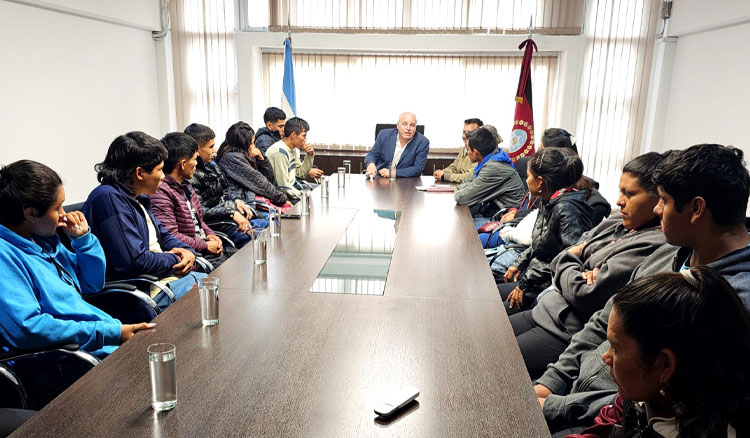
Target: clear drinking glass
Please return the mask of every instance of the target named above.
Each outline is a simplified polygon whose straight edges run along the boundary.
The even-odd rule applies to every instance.
[[[324,198],[328,198],[329,196],[329,178],[326,176],[324,176],[321,181],[321,197]]]
[[[300,213],[302,216],[306,216],[310,214],[310,192],[306,190],[304,190],[303,192],[302,190],[302,195],[299,201],[300,205]]]
[[[205,326],[210,326],[218,324],[219,320],[219,279],[215,277],[205,277],[200,280],[199,295],[200,301],[202,324]]]
[[[389,180],[391,181],[395,181],[396,179],[396,164],[392,162],[389,165]]]
[[[269,213],[269,231],[271,237],[279,237],[281,232],[281,216],[279,212],[272,209]]]
[[[152,394],[152,408],[158,411],[169,410],[175,407],[177,400],[176,392],[177,388],[176,381],[176,349],[174,345],[166,343],[151,344],[147,349],[150,373],[150,379]]]
[[[267,261],[267,247],[268,233],[267,229],[254,229],[252,235],[253,233],[253,245],[254,263],[257,265],[265,264]]]
[[[343,160],[343,167],[347,168],[346,169],[347,178],[351,173],[351,160]]]

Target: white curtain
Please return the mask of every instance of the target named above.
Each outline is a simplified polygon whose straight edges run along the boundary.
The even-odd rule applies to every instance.
[[[294,59],[298,116],[308,121],[312,127],[307,138],[311,143],[328,145],[333,148],[371,147],[374,142],[374,132],[376,123],[396,123],[400,112],[408,111],[416,113],[418,124],[425,124],[425,135],[431,140],[431,148],[454,148],[463,147],[461,136],[464,119],[477,117],[496,127],[503,138],[509,142],[515,107],[514,99],[520,72],[521,57],[406,56],[400,55],[333,55],[296,53]],[[547,112],[550,107],[557,74],[557,58],[553,56],[536,56],[532,62],[533,96],[536,131],[540,132],[547,127]],[[281,98],[281,83],[283,75],[283,53],[263,53],[265,106],[279,106]]]
[[[276,31],[279,26],[286,26],[288,10],[292,28],[340,30],[412,30],[472,31],[477,29],[506,30],[518,30],[522,32],[529,26],[529,18],[533,17],[532,25],[538,33],[580,34],[583,18],[585,0],[290,0],[288,8],[286,0],[270,0],[268,6],[271,28]],[[551,29],[543,33],[542,29]]]
[[[235,93],[236,77],[236,66],[233,39],[233,32],[235,20],[234,2],[219,0],[170,0],[172,46],[173,52],[177,129],[181,130],[190,123],[197,122],[211,127],[217,133],[217,142],[222,139],[227,128],[238,120],[238,107]]]
[[[575,132],[579,140],[579,152],[584,162],[585,174],[599,181],[604,195],[611,201],[616,200],[621,170],[624,164],[639,154],[654,43],[659,11],[659,0],[637,0],[627,1],[602,0],[590,2],[585,26],[586,46],[580,90],[578,120]]]

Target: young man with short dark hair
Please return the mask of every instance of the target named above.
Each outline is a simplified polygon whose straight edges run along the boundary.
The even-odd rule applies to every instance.
[[[264,126],[259,129],[256,133],[255,144],[258,149],[265,155],[268,148],[281,139],[284,134],[286,115],[283,110],[276,107],[270,107],[265,110],[263,118],[264,122]]]
[[[155,194],[150,195],[154,215],[160,220],[168,232],[200,253],[216,268],[224,262],[229,255],[224,253],[222,240],[204,223],[201,204],[190,183],[197,167],[198,143],[188,134],[174,132],[166,135],[161,141],[169,153],[164,165],[165,178]]]
[[[485,128],[480,128],[470,133],[467,145],[467,152],[471,162],[476,164],[472,176],[456,188],[454,198],[457,204],[468,206],[474,217],[490,217],[503,208],[515,206],[520,203],[526,192],[524,184],[514,167],[507,153],[498,148],[495,136]]]
[[[212,229],[227,234],[237,248],[241,248],[250,241],[250,233],[253,227],[263,228],[268,225],[266,219],[256,219],[252,210],[241,200],[228,199],[227,190],[229,186],[224,174],[214,160],[215,150],[215,133],[211,128],[200,124],[194,123],[185,128],[185,133],[194,138],[198,143],[198,154],[196,170],[190,182],[202,206],[204,221],[215,224]]]
[[[735,288],[746,307],[750,307],[750,239],[745,224],[745,214],[750,193],[750,177],[743,161],[743,152],[736,148],[712,144],[700,144],[681,151],[674,151],[660,164],[654,175],[660,199],[654,211],[661,219],[661,224],[667,243],[642,262],[633,273],[632,280],[657,272],[671,271],[676,272],[695,266],[704,265],[715,269]],[[601,408],[614,400],[617,390],[601,357],[608,348],[607,326],[614,299],[610,299],[602,310],[592,316],[581,332],[573,336],[571,343],[555,363],[549,365],[544,375],[537,380],[534,388],[552,432],[580,428],[591,424]]]
[[[118,136],[110,145],[104,161],[96,165],[97,177],[101,184],[91,192],[82,209],[94,235],[98,238],[104,250],[107,263],[107,278],[112,280],[133,278],[144,274],[156,276],[169,285],[176,299],[188,292],[204,274],[192,272],[196,255],[190,247],[170,234],[152,213],[149,195],[156,192],[164,177],[163,166],[168,154],[162,143],[142,132],[137,131]],[[166,308],[170,303],[169,296],[155,289],[150,293],[161,308]]]
[[[273,169],[275,184],[290,197],[298,199],[303,195],[295,185],[298,174],[313,176],[315,170],[314,177],[320,177],[323,173],[320,169],[312,169],[314,158],[314,149],[306,143],[306,137],[309,130],[309,124],[301,118],[293,117],[286,122],[283,138],[268,149],[266,156]],[[300,149],[306,152],[304,161],[300,162],[299,155]]]

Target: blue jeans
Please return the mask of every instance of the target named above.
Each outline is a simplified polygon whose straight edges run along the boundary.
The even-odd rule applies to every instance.
[[[489,254],[487,254],[488,260],[495,279],[501,279],[507,271],[510,266],[512,266],[522,251],[511,248],[506,248],[503,244],[498,247],[485,252],[487,253],[493,251]]]
[[[199,284],[200,279],[208,276],[205,273],[191,272],[184,276],[167,284],[167,285],[172,291],[176,300],[180,298],[193,288],[195,285]],[[154,298],[154,300],[162,312],[171,304],[169,297],[161,290]]]

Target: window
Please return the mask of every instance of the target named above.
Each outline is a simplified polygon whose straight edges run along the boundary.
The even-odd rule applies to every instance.
[[[371,147],[374,142],[374,131],[376,123],[396,123],[398,115],[404,111],[415,112],[419,124],[425,125],[425,135],[431,140],[431,148],[463,148],[461,136],[464,119],[476,116],[496,128],[508,145],[515,109],[514,99],[520,72],[521,56],[454,56],[355,54],[338,55],[330,54],[296,53],[294,57],[297,107],[298,116],[308,121],[312,127],[307,139],[314,144],[324,144],[336,149],[357,146]],[[557,57],[548,55],[534,57],[532,75],[536,130],[546,127],[557,71]],[[280,105],[283,74],[283,53],[263,53],[265,106]]]
[[[267,1],[248,1],[247,27],[267,26],[272,31],[286,30],[288,17],[293,31],[340,31],[349,32],[358,30],[392,32],[435,32],[469,33],[488,30],[494,33],[524,33],[529,25],[529,18],[533,17],[532,26],[537,34],[577,35],[581,33],[584,11],[584,0],[272,0]]]

